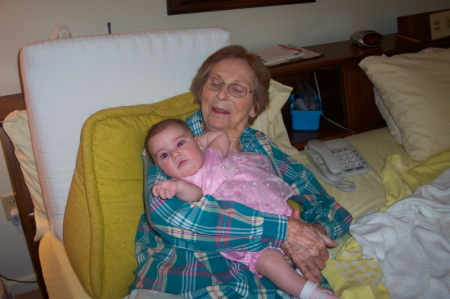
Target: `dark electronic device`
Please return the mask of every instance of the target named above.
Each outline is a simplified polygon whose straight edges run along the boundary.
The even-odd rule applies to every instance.
[[[373,30],[364,30],[353,33],[350,38],[351,41],[358,46],[363,47],[375,47],[379,46],[382,42],[383,40],[383,36],[379,33]]]

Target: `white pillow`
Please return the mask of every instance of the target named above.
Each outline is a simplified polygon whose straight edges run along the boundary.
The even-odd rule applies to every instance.
[[[397,55],[390,57],[372,56],[364,58],[359,65],[365,72],[377,90],[383,102],[400,131],[402,142],[406,151],[412,159],[422,160],[450,149],[450,102],[449,98],[450,92],[450,49]]]
[[[251,128],[264,132],[267,135],[277,144],[284,153],[292,156],[298,154],[298,150],[291,145],[281,113],[281,109],[286,102],[293,88],[282,84],[272,79],[269,89],[270,104],[268,109],[258,116]]]
[[[393,118],[384,104],[376,89],[377,88],[373,88],[374,92],[374,96],[376,105],[379,111],[383,118],[386,122],[391,134],[399,144],[402,144],[401,132],[397,125],[396,124]]]

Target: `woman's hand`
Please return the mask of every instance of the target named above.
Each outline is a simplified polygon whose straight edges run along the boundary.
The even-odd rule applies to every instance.
[[[320,271],[325,268],[325,262],[329,257],[326,247],[335,247],[339,245],[322,232],[325,231],[323,227],[319,225],[322,229],[319,229],[308,223],[299,219],[299,215],[298,211],[294,211],[292,217],[288,218],[288,229],[287,236],[282,248],[307,279],[316,282],[321,282],[322,278],[320,274]]]

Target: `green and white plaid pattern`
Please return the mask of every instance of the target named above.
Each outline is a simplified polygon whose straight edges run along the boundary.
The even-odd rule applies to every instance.
[[[237,202],[217,201],[210,195],[205,195],[195,206],[174,198],[169,201],[151,197],[151,187],[157,182],[168,178],[144,156],[146,167],[146,183],[145,198],[146,212],[141,217],[136,237],[136,255],[139,267],[135,270],[136,280],[130,289],[145,288],[176,294],[191,298],[283,298],[285,294],[281,294],[267,278],[259,279],[242,264],[228,260],[219,255],[220,251],[234,250],[259,251],[270,245],[280,247],[286,237],[287,217],[259,212]],[[302,206],[302,219],[311,223],[317,222],[323,225],[331,238],[337,238],[347,232],[352,219],[351,215],[328,195],[311,173],[294,159],[286,155],[262,133],[246,127],[240,139],[243,151],[266,154],[271,160],[277,174],[293,187],[298,194],[290,198]],[[186,120],[194,135],[203,135],[201,112],[197,111]]]

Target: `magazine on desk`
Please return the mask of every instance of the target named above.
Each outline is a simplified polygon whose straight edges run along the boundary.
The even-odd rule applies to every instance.
[[[321,56],[321,54],[299,47],[287,44],[280,44],[280,45],[259,49],[252,51],[252,53],[258,56],[265,66],[272,66],[292,61],[310,59],[316,57]]]

